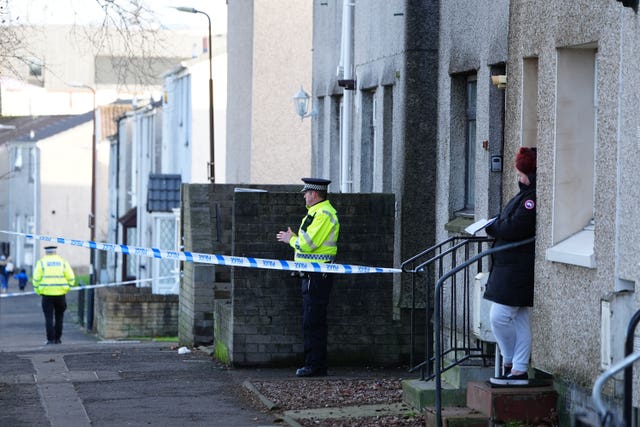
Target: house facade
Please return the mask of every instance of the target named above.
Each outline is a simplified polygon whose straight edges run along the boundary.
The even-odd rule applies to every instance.
[[[16,129],[5,129],[1,135],[0,166],[3,178],[0,182],[2,198],[0,213],[0,225],[2,229],[22,233],[33,233],[70,238],[88,239],[91,186],[91,137],[93,130],[93,111],[83,115],[69,116],[45,116],[4,119],[2,124]],[[30,270],[33,264],[43,253],[38,242],[15,235],[3,235],[0,240],[8,243],[9,253],[17,267]],[[80,274],[88,272],[89,253],[81,248],[68,247],[63,254]],[[79,224],[86,225],[86,228],[78,228]]]
[[[394,256],[396,264],[435,243],[436,183],[438,170],[437,119],[439,24],[439,2],[375,1],[366,5],[356,2],[315,2],[313,33],[313,94],[317,112],[313,125],[311,174],[332,179],[332,191],[367,193],[372,192],[394,193],[396,202]],[[408,292],[398,275],[394,285],[394,297],[403,307],[408,304]]]
[[[590,391],[599,375],[622,358],[627,322],[640,305],[635,291],[639,268],[633,249],[637,234],[637,198],[633,177],[638,120],[635,110],[639,94],[635,76],[638,66],[638,14],[618,1],[589,2],[523,1],[402,2],[314,2],[313,93],[318,112],[312,131],[312,174],[329,177],[345,192],[393,192],[397,198],[395,258],[399,263],[419,250],[458,234],[473,221],[494,216],[517,191],[513,159],[520,145],[538,148],[538,216],[536,250],[536,293],[533,314],[533,373],[552,375],[561,397],[559,407],[564,423],[579,412],[595,413]],[[617,374],[604,392],[613,410],[621,413],[621,375]],[[345,79],[344,63],[353,64],[351,79]],[[396,300],[402,305],[403,286],[396,284]],[[345,39],[353,58],[345,62]],[[640,392],[634,390],[633,405],[638,408]],[[497,76],[502,83],[498,88],[490,79]],[[347,133],[341,126],[349,119]]]
[[[45,169],[49,175],[34,185],[48,188],[44,193],[38,188],[34,197],[55,200],[59,197],[68,197],[64,209],[31,204],[30,213],[18,214],[27,198],[16,198],[6,207],[7,213],[1,217],[7,223],[2,229],[83,239],[90,239],[88,215],[91,209],[91,145],[95,134],[96,162],[96,207],[95,240],[105,240],[110,233],[108,209],[110,195],[108,181],[109,158],[109,142],[105,139],[116,130],[114,119],[121,113],[114,112],[113,103],[118,104],[118,99],[125,98],[130,103],[146,103],[150,97],[161,98],[164,72],[183,60],[199,56],[206,57],[208,46],[201,30],[160,30],[152,36],[157,44],[140,43],[136,52],[128,52],[123,44],[116,41],[115,32],[102,34],[111,41],[109,52],[100,51],[90,41],[99,32],[96,28],[65,25],[26,25],[22,28],[24,46],[28,46],[28,52],[18,52],[27,62],[8,60],[2,67],[0,78],[0,115],[10,122],[19,122],[17,130],[1,130],[10,141],[24,142],[11,139],[16,135],[34,143],[41,141],[42,129],[37,127],[38,123],[56,120],[50,115],[58,115],[61,122],[69,113],[87,118],[81,132],[66,132],[63,136],[68,139],[63,145],[49,144],[36,147],[35,156],[29,157],[26,147],[17,151],[17,145],[6,146],[8,156],[15,156],[23,150],[22,160],[26,166],[29,158],[36,158],[32,166]],[[144,72],[149,79],[144,81],[134,74],[121,75],[118,60],[135,63],[145,60]],[[33,194],[33,184],[24,180],[13,173],[13,181],[7,186],[13,194]],[[36,248],[33,253],[25,247],[25,258],[19,261],[28,265],[39,256]],[[71,220],[66,222],[69,228],[64,228],[61,221],[50,217],[55,210],[58,219],[64,213],[69,213]],[[39,162],[40,157],[49,146],[55,146],[46,165]],[[224,51],[224,36],[216,41],[216,49]],[[82,149],[69,152],[64,148],[82,144]],[[90,123],[95,110],[95,129]],[[23,129],[27,122],[36,127]],[[9,173],[10,161],[7,156],[6,167]],[[135,37],[146,37],[150,34],[135,34]],[[87,225],[86,229],[79,229],[78,224]],[[86,253],[79,256],[83,259],[89,259]],[[198,107],[208,111],[208,105]],[[87,263],[81,270],[89,268]],[[53,184],[49,187],[49,178]]]
[[[634,182],[637,163],[636,152],[640,122],[636,111],[640,90],[636,77],[640,65],[639,18],[635,11],[619,2],[512,1],[510,6],[505,158],[512,157],[520,144],[538,146],[538,173],[535,307],[533,311],[533,366],[554,376],[568,398],[566,410],[572,412],[591,411],[591,387],[600,374],[622,359],[628,322],[640,305],[636,289],[640,272],[637,255],[639,197]],[[618,398],[610,406],[619,416],[622,378],[619,372],[607,385],[606,396]],[[636,376],[633,395],[634,408],[640,405],[639,384]],[[505,174],[505,189],[516,179],[512,171]]]
[[[228,3],[228,55],[227,144],[225,149],[226,165],[224,182],[235,183],[291,184],[300,182],[300,177],[307,176],[311,171],[310,163],[311,153],[311,123],[309,119],[302,120],[294,112],[293,96],[302,87],[309,91],[311,86],[312,36],[312,2],[289,0],[238,0]]]

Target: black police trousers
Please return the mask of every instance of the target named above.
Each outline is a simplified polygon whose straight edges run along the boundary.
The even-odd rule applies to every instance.
[[[42,295],[42,308],[45,319],[47,341],[55,342],[60,340],[62,334],[64,313],[67,307],[65,295],[55,296]]]
[[[314,370],[327,370],[327,308],[333,281],[332,274],[316,273],[308,273],[302,280],[303,314],[303,326],[305,366]]]

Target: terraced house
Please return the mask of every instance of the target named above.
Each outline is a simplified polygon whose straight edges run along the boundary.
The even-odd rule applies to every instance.
[[[637,374],[630,389],[623,387],[623,372],[612,373],[601,390],[602,402],[594,402],[591,396],[596,380],[625,357],[625,340],[634,343],[634,328],[627,337],[627,327],[639,305],[636,289],[640,271],[635,249],[638,236],[638,189],[633,183],[640,124],[636,111],[640,94],[637,72],[640,67],[637,5],[632,2],[606,1],[420,1],[314,2],[313,98],[319,112],[313,124],[312,171],[340,183],[341,192],[393,192],[396,201],[394,259],[399,264],[420,251],[455,237],[471,222],[498,214],[501,205],[518,191],[512,162],[519,146],[538,147],[538,186],[532,372],[537,378],[551,379],[561,426],[577,418],[593,423],[605,409],[620,419],[636,415],[640,400]],[[397,314],[410,307],[410,274],[394,278],[394,304]],[[452,322],[441,325],[455,341],[462,324]],[[483,304],[470,305],[471,318],[481,322]],[[443,299],[448,300],[453,291],[445,286]],[[470,273],[488,270],[487,262]],[[441,332],[426,333],[427,342]],[[481,335],[479,349],[486,347]],[[435,279],[425,293],[431,293]]]

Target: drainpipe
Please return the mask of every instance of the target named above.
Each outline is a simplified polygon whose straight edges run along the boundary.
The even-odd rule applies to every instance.
[[[346,193],[351,192],[352,181],[351,172],[351,150],[352,128],[353,100],[353,92],[354,88],[345,87],[343,94],[343,104],[341,122],[341,192]],[[355,0],[344,0],[343,6],[342,25],[342,42],[340,66],[343,71],[343,79],[348,82],[354,80],[353,71],[353,27],[354,21],[353,14],[355,6]]]
[[[116,119],[116,146],[115,186],[114,190],[116,195],[115,200],[115,215],[114,242],[118,242],[119,228],[119,220],[120,214],[119,210],[120,200],[120,153],[121,132],[120,134],[121,121],[126,118],[126,112]],[[118,268],[118,257],[114,255],[113,274],[114,281],[121,280],[123,276],[122,273],[119,279],[117,274]],[[121,255],[120,259],[122,264],[123,257]],[[122,268],[124,269],[124,264]]]

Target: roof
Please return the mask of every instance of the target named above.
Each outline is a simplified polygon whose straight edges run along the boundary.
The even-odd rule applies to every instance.
[[[170,212],[171,210],[180,206],[180,197],[181,175],[177,174],[150,174],[149,179],[147,199],[147,211],[152,212],[156,211],[163,212]]]
[[[78,115],[62,115],[30,116],[0,117],[0,125],[7,126],[14,126],[16,129],[0,129],[0,145],[10,142],[35,142],[44,139],[68,130],[85,123],[90,122],[93,118],[93,110],[86,113]]]

